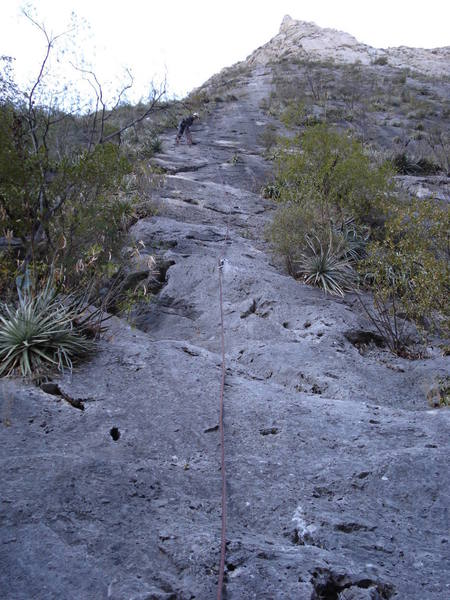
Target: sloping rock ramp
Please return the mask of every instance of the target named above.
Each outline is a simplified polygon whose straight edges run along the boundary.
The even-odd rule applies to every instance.
[[[196,145],[175,147],[173,135],[165,137],[158,163],[166,169],[165,184],[155,192],[159,215],[136,223],[133,235],[164,260],[167,269],[161,291],[135,314],[133,327],[116,319],[93,359],[45,391],[12,382],[1,382],[0,596],[6,600],[129,600],[210,599],[216,596],[220,539],[220,458],[217,427],[220,374],[220,343],[217,258],[226,244],[223,269],[226,356],[225,417],[228,517],[224,599],[442,600],[450,595],[448,573],[448,410],[432,410],[425,401],[426,383],[445,372],[444,359],[432,352],[427,360],[409,361],[392,357],[377,341],[358,312],[354,298],[337,301],[288,277],[274,262],[263,236],[274,207],[260,197],[260,188],[271,167],[263,160],[259,137],[268,118],[257,107],[269,89],[271,77],[260,67],[254,70],[237,102],[223,103],[193,129]]]

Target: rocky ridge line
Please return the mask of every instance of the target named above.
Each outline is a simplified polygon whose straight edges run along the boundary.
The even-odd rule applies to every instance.
[[[385,59],[392,66],[404,69],[413,69],[432,76],[450,76],[450,46],[432,49],[411,48],[404,46],[380,49],[361,43],[350,34],[333,29],[319,27],[315,23],[295,20],[287,14],[283,20],[278,34],[268,42],[253,52],[245,61],[250,65],[263,65],[275,60],[295,57],[303,59],[322,60],[333,60],[339,63],[355,63],[359,62],[364,65],[369,65],[380,59]]]

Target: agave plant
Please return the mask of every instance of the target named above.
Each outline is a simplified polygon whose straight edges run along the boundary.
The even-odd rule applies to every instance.
[[[60,296],[51,285],[47,284],[41,292],[33,294],[28,291],[20,295],[17,307],[6,304],[0,305],[0,376],[9,376],[17,373],[27,378],[39,378],[54,370],[72,369],[73,361],[85,355],[94,348],[95,342],[87,337],[87,332],[95,315],[86,311],[84,295],[73,294],[65,297]]]
[[[367,227],[356,224],[354,218],[351,217],[344,220],[339,224],[332,224],[333,235],[334,234],[343,240],[343,247],[344,253],[349,260],[355,262],[359,260],[365,256],[367,246],[370,232],[369,228]]]
[[[327,293],[334,295],[344,296],[345,291],[354,287],[357,278],[349,260],[346,256],[346,250],[343,242],[336,242],[330,232],[328,243],[324,244],[317,236],[305,236],[307,248],[305,252],[301,253],[300,258],[297,262],[298,266],[297,273],[304,278],[305,283],[320,287]]]

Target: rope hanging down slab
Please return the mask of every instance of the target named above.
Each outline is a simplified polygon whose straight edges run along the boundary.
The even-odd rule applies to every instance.
[[[219,410],[219,430],[221,457],[222,501],[222,517],[221,540],[221,545],[218,586],[217,593],[217,600],[221,600],[222,596],[224,573],[225,564],[226,542],[227,507],[226,500],[226,475],[223,420],[224,406],[224,395],[225,375],[226,371],[225,366],[225,343],[224,328],[223,305],[223,271],[224,257],[227,243],[229,236],[229,221],[230,213],[229,211],[227,222],[227,228],[222,251],[218,259],[219,293],[220,317],[221,343],[221,351],[222,359]]]

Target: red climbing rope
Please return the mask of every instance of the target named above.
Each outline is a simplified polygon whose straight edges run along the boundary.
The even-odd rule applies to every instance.
[[[226,546],[226,528],[227,516],[226,493],[226,476],[223,419],[224,407],[224,395],[225,375],[226,371],[225,366],[225,342],[224,329],[223,306],[223,291],[222,276],[225,252],[229,234],[229,224],[230,212],[228,213],[227,228],[222,251],[218,259],[219,291],[220,317],[221,339],[221,352],[222,356],[221,377],[219,411],[219,430],[221,453],[222,496],[222,518],[221,541],[221,546],[218,587],[217,592],[217,600],[222,600],[222,595],[224,574]]]

